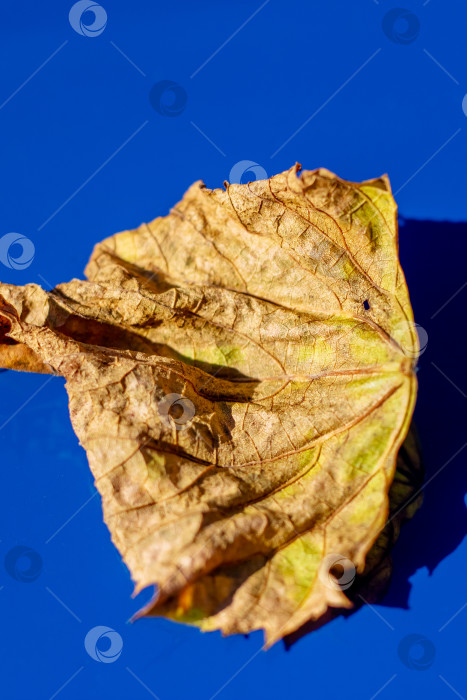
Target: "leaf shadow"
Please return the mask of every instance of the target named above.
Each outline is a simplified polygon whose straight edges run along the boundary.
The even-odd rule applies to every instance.
[[[415,415],[426,470],[423,506],[413,520],[407,523],[393,553],[394,568],[391,584],[382,605],[407,608],[411,588],[410,577],[421,568],[426,567],[431,574],[438,565],[459,546],[467,533],[467,512],[465,498],[467,491],[467,449],[462,449],[465,444],[465,418],[467,406],[467,385],[465,369],[465,349],[467,345],[467,323],[465,319],[465,306],[467,299],[467,273],[465,263],[467,256],[467,222],[439,222],[407,219],[400,222],[400,257],[409,287],[416,322],[426,330],[428,342],[419,362],[419,392]]]

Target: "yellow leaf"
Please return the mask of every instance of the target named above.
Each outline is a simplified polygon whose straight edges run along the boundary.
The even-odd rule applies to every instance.
[[[4,343],[19,343],[42,368],[66,377],[73,426],[87,454],[103,503],[105,521],[139,589],[157,585],[156,596],[145,612],[232,633],[264,628],[269,644],[333,609],[351,607],[347,591],[357,573],[364,573],[366,557],[385,525],[398,451],[408,431],[416,397],[415,365],[419,348],[407,288],[398,259],[396,208],[386,176],[359,184],[347,182],[325,170],[298,172],[299,165],[268,180],[210,190],[196,182],[169,215],[98,243],[86,269],[87,281],[72,280],[48,293],[33,284],[22,288],[0,285],[4,300],[0,306]],[[2,351],[11,367],[21,364]]]

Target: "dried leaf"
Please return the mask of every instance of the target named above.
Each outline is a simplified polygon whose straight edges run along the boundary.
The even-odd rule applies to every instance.
[[[366,556],[385,525],[397,454],[409,428],[416,395],[415,363],[419,349],[406,285],[398,260],[396,208],[386,176],[359,184],[347,182],[325,170],[299,172],[297,166],[270,179],[213,191],[196,182],[169,215],[98,243],[86,269],[87,281],[72,280],[47,293],[34,284],[20,288],[0,284],[4,340],[21,344],[44,369],[65,376],[73,426],[86,452],[102,498],[106,523],[136,582],[136,590],[157,584],[157,594],[145,612],[232,633],[264,628],[269,644],[333,609],[352,606],[342,582],[355,570],[364,572]],[[336,567],[344,570],[336,583]],[[7,366],[17,367],[8,355]]]
[[[391,579],[392,567],[391,550],[399,536],[401,526],[406,520],[410,519],[421,505],[423,499],[422,488],[424,472],[416,429],[412,421],[410,429],[397,457],[396,470],[389,492],[389,507],[388,520],[366,557],[365,569],[362,574],[357,574],[345,592],[354,605],[353,610],[342,610],[331,608],[317,620],[311,620],[299,629],[286,637],[285,641],[287,648],[303,636],[315,630],[341,614],[349,615],[364,604],[380,602],[386,593]]]

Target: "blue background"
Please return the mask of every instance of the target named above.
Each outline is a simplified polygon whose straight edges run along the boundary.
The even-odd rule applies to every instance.
[[[19,543],[38,551],[44,564],[36,581],[25,583],[0,570],[0,676],[6,700],[105,698],[141,700],[156,696],[161,700],[308,697],[365,699],[420,696],[441,699],[467,695],[465,652],[467,550],[465,417],[467,385],[465,370],[466,318],[467,201],[466,192],[467,120],[461,104],[467,89],[466,3],[462,0],[403,0],[418,22],[407,14],[385,33],[381,23],[394,5],[387,0],[255,2],[171,2],[103,0],[108,20],[104,31],[93,38],[76,33],[67,19],[71,1],[26,2],[2,5],[0,29],[0,154],[0,236],[15,230],[35,242],[35,259],[21,272],[0,264],[1,280],[17,284],[35,282],[47,288],[81,274],[96,240],[166,213],[193,181],[202,178],[209,187],[220,186],[238,160],[253,160],[271,176],[298,161],[306,168],[327,167],[346,179],[358,180],[389,173],[403,219],[400,234],[401,255],[418,323],[428,332],[428,345],[419,363],[420,392],[416,415],[425,455],[428,483],[423,508],[404,529],[394,553],[394,577],[388,594],[382,604],[336,620],[287,649],[280,643],[261,653],[262,634],[225,638],[161,620],[127,621],[149,597],[148,590],[133,600],[131,579],[109,537],[84,453],[70,426],[62,379],[1,372],[0,439],[1,443],[0,560]],[[87,654],[83,642],[88,629],[107,624],[122,635],[123,651],[116,663],[98,663]],[[163,116],[152,107],[148,96],[154,83],[172,79],[186,90],[186,104],[178,116]],[[420,670],[407,668],[397,653],[401,640],[413,632],[429,639],[435,651]],[[424,660],[421,647],[413,647],[410,658]]]

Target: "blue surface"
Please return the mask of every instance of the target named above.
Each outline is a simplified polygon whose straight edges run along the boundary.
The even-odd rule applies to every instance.
[[[226,638],[159,620],[127,622],[150,594],[131,599],[131,577],[111,543],[84,454],[70,426],[63,381],[9,372],[1,373],[0,441],[1,445],[0,561],[17,545],[29,546],[42,558],[28,581],[21,581],[21,560],[0,569],[0,647],[2,696],[7,700],[144,699],[157,696],[160,700],[315,697],[321,700],[425,697],[441,699],[467,696],[465,653],[467,550],[465,417],[467,385],[465,371],[467,215],[466,179],[467,121],[461,104],[467,89],[465,32],[467,9],[464,0],[403,0],[409,12],[387,15],[394,7],[385,0],[326,1],[169,3],[104,1],[108,25],[91,37],[84,35],[94,15],[86,14],[81,36],[69,23],[70,2],[25,2],[2,6],[0,56],[3,69],[0,85],[1,233],[18,232],[34,241],[35,259],[21,271],[0,263],[1,280],[18,284],[35,282],[48,287],[81,274],[95,241],[168,211],[193,181],[202,178],[209,187],[220,186],[238,161],[251,160],[270,175],[299,161],[307,168],[325,166],[347,179],[360,180],[388,171],[405,222],[400,234],[402,257],[418,322],[427,330],[429,342],[419,364],[420,393],[416,415],[425,453],[428,483],[423,509],[405,528],[394,553],[395,575],[387,599],[373,609],[365,607],[347,619],[340,618],[296,643],[288,652],[281,643],[261,653],[262,635]],[[99,663],[85,651],[86,632],[100,624],[116,630],[123,640],[122,654],[114,663]],[[423,636],[421,645],[409,640],[404,664],[397,651],[402,640],[413,633]],[[171,95],[152,87],[165,80],[181,86]]]

